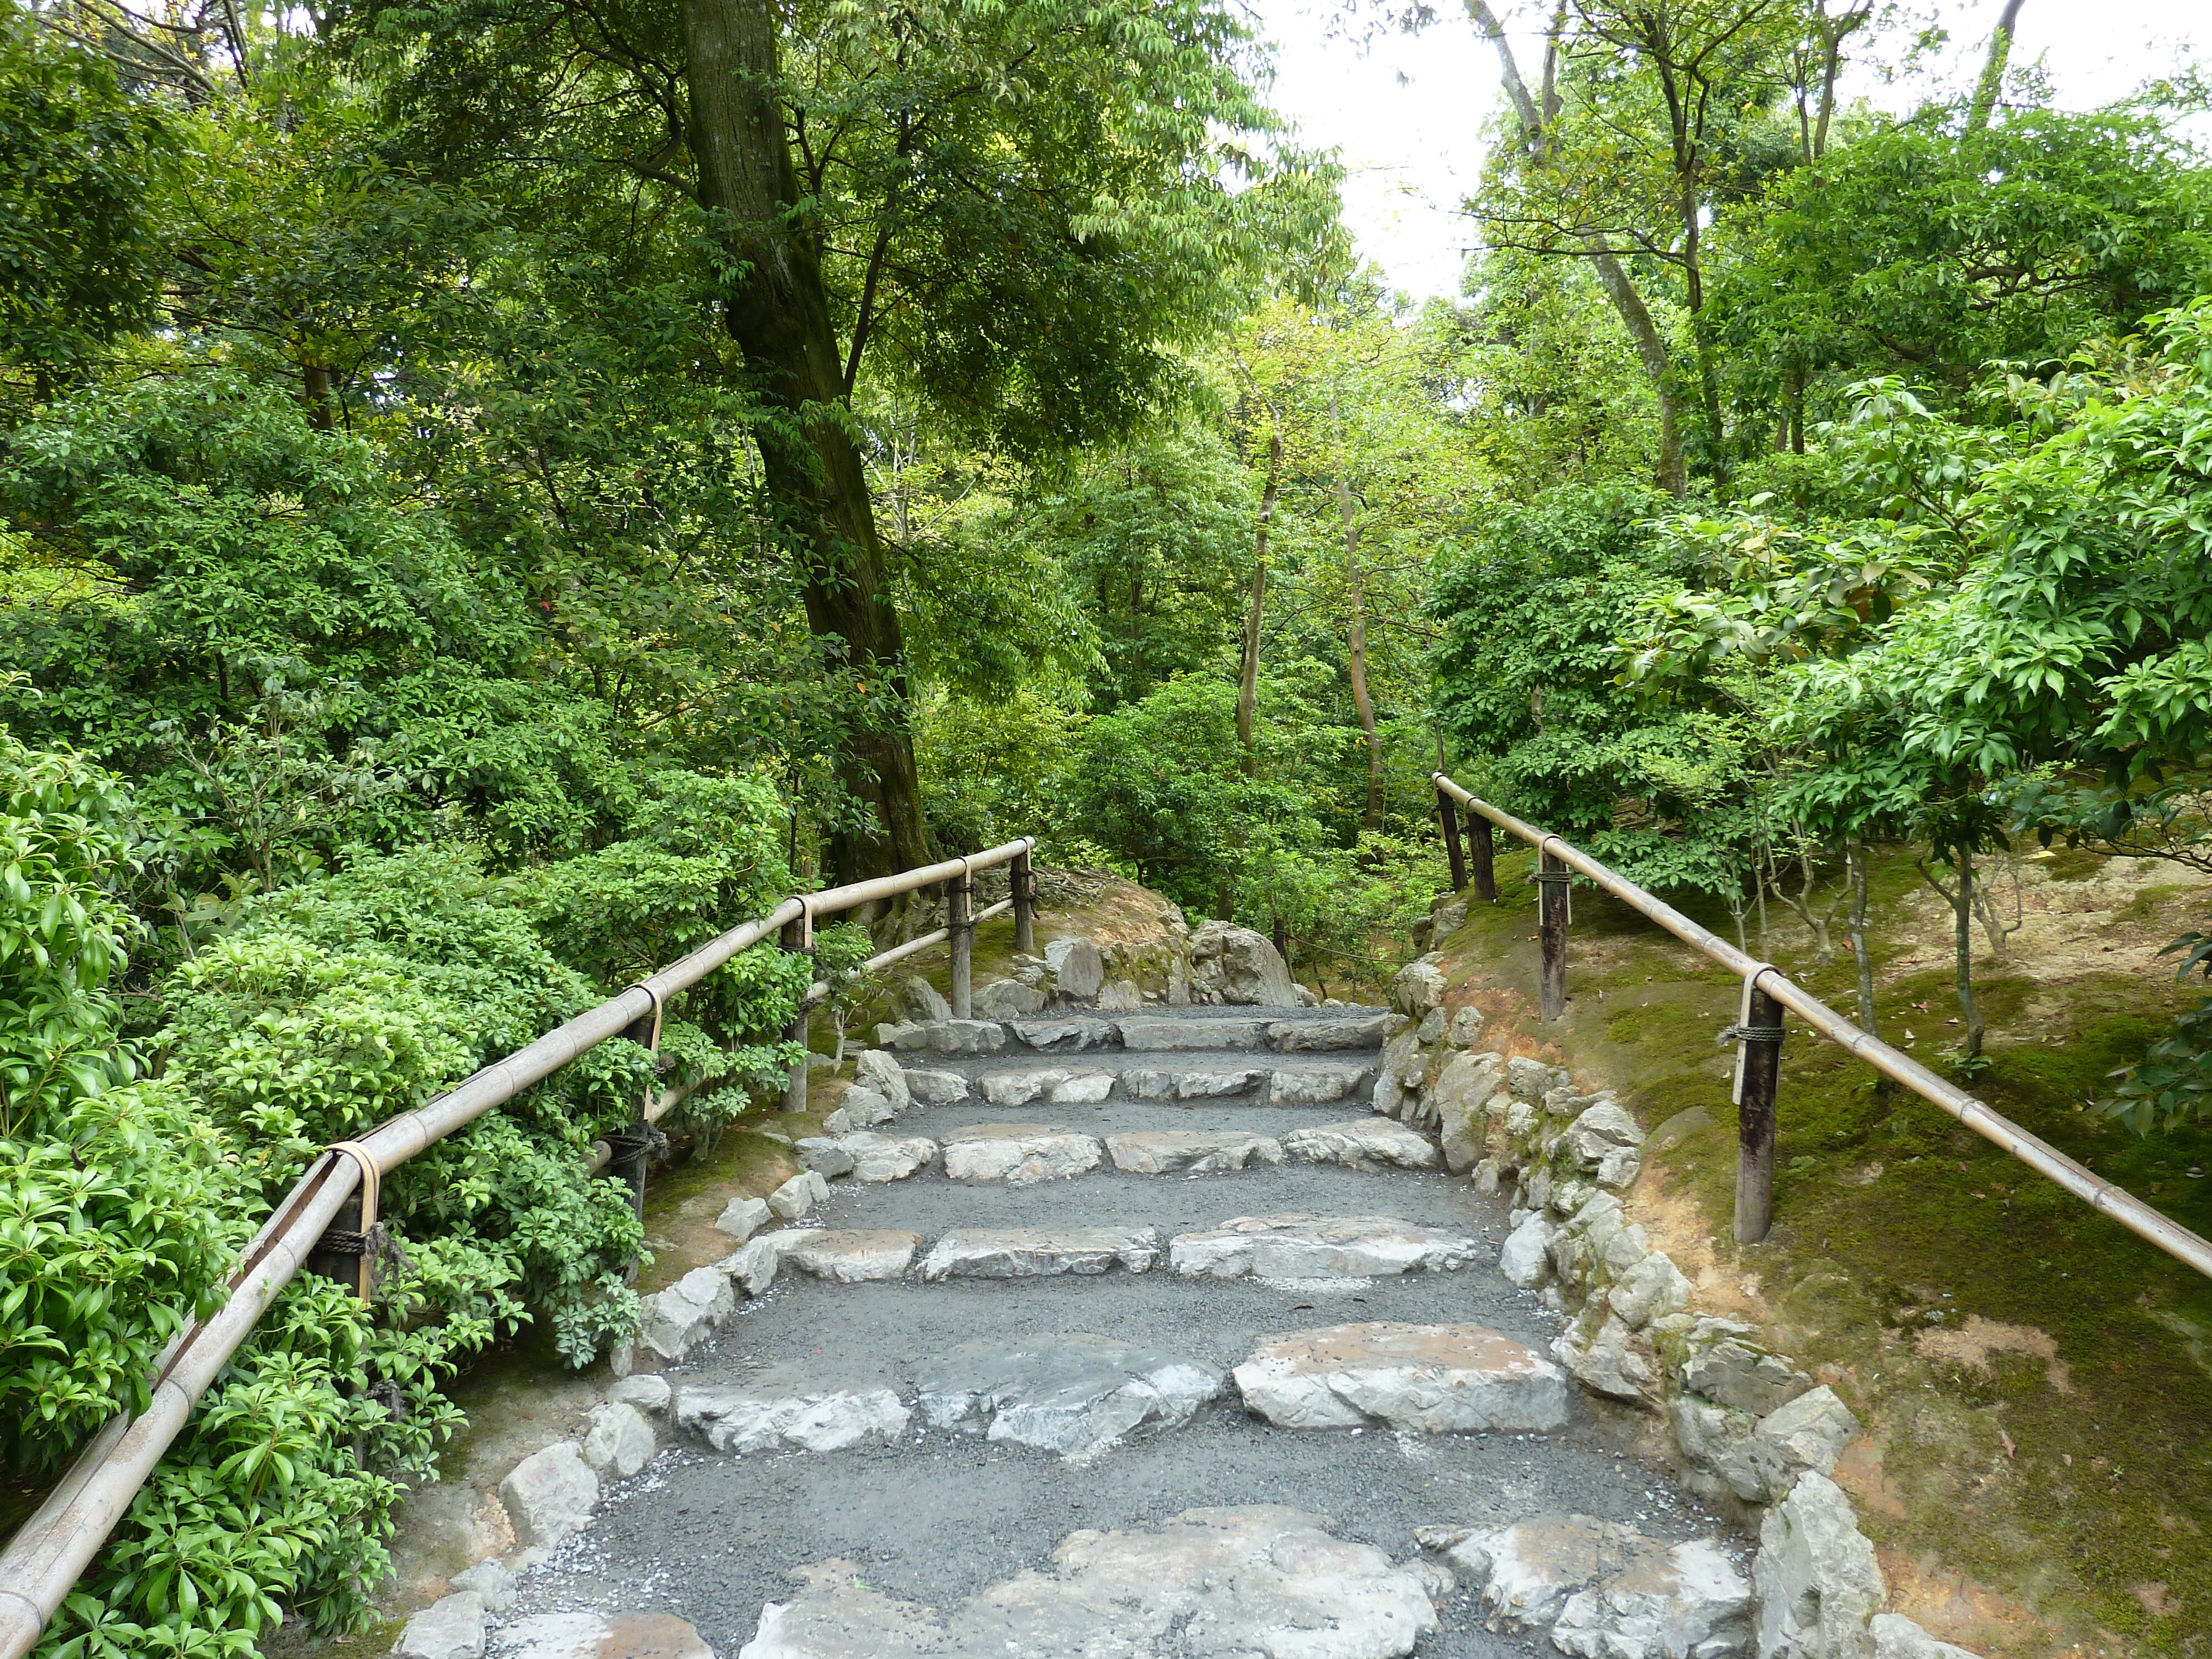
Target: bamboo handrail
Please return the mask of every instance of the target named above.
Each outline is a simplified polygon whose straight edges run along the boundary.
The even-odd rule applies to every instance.
[[[2078,1163],[1838,1013],[1769,964],[1759,962],[1556,835],[1545,833],[1478,798],[1439,771],[1432,775],[1435,784],[1468,807],[1542,852],[1547,852],[1679,938],[1751,981],[1819,1032],[1869,1065],[1923,1097],[1968,1127],[2179,1261],[2212,1278],[2212,1243]]]
[[[355,1157],[325,1152],[315,1160],[243,1252],[224,1305],[208,1318],[188,1322],[157,1360],[149,1405],[135,1419],[119,1413],[94,1437],[39,1510],[0,1552],[0,1659],[23,1659],[188,1419],[193,1407],[328,1228],[362,1176]],[[801,917],[837,913],[1028,856],[1035,838],[1024,837],[982,853],[788,899],[773,911],[721,934],[658,973],[473,1074],[449,1091],[355,1139],[382,1175],[574,1060],[787,924]]]

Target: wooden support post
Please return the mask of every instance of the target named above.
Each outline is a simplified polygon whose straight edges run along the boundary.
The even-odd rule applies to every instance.
[[[972,960],[974,933],[973,876],[963,868],[963,873],[948,884],[948,921],[953,1018],[964,1020],[972,1018]]]
[[[1437,806],[1447,852],[1452,890],[1455,893],[1464,890],[1468,884],[1468,868],[1462,845],[1456,803],[1439,786],[1436,792]]]
[[[368,1259],[365,1254],[366,1238],[363,1220],[363,1194],[358,1186],[346,1200],[306,1258],[305,1268],[309,1273],[337,1281],[356,1291],[362,1300],[368,1301]]]
[[[1018,954],[1034,955],[1035,879],[1030,853],[1024,852],[1015,856],[1011,866],[1011,890],[1015,923],[1014,949]]]
[[[811,910],[782,927],[779,941],[781,949],[811,957],[813,951]],[[783,1109],[787,1112],[802,1112],[807,1109],[811,1056],[802,1056],[789,1075]],[[805,1045],[808,1044],[812,1010],[803,1001],[784,1033],[787,1039]]]
[[[1784,1011],[1780,1003],[1754,985],[1747,985],[1737,1031],[1741,1048],[1738,1068],[1739,1158],[1735,1202],[1734,1237],[1740,1245],[1762,1243],[1771,1231],[1778,1081]]]
[[[1534,878],[1539,885],[1540,948],[1540,1016],[1547,1023],[1562,1016],[1565,1004],[1565,957],[1569,917],[1569,873],[1563,861],[1547,847],[1540,854],[1540,868]]]
[[[1466,812],[1471,879],[1478,900],[1494,902],[1498,896],[1494,869],[1494,838],[1492,823],[1471,807]]]
[[[639,1097],[635,1115],[627,1129],[610,1133],[610,1176],[626,1182],[630,1188],[634,1212],[642,1220],[652,1134],[646,1112],[657,1090],[657,1083],[649,1082]],[[656,997],[652,1009],[624,1029],[621,1036],[649,1049],[657,1058],[661,1022],[661,1008]]]

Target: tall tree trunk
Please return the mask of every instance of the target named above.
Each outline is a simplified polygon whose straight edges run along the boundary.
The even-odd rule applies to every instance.
[[[769,401],[787,417],[757,428],[764,477],[777,507],[790,516],[806,562],[804,598],[811,629],[838,642],[856,692],[893,710],[888,722],[862,721],[850,731],[837,768],[841,783],[876,816],[874,827],[833,831],[831,864],[840,879],[850,881],[927,862],[915,765],[904,714],[908,704],[898,617],[884,591],[884,561],[860,456],[839,416],[846,381],[817,252],[808,233],[793,228],[793,210],[799,195],[775,90],[778,76],[776,10],[770,0],[685,0],[690,144],[698,172],[701,198],[739,276],[725,304],[724,322]]]
[[[1972,926],[1974,919],[1974,872],[1972,848],[1962,842],[1956,850],[1954,915],[1957,994],[1966,1028],[1966,1052],[1972,1057],[1982,1054],[1986,1028],[1978,1012],[1972,977]]]
[[[1364,826],[1370,830],[1380,830],[1382,820],[1382,750],[1366,675],[1367,641],[1364,599],[1364,577],[1359,556],[1358,520],[1348,479],[1340,471],[1336,489],[1343,526],[1350,617],[1348,632],[1348,671],[1355,708],[1369,750]],[[1338,415],[1337,401],[1332,395],[1331,416]]]
[[[1847,842],[1846,855],[1850,890],[1849,931],[1856,972],[1859,1026],[1870,1036],[1878,1036],[1873,969],[1869,936],[1869,878],[1867,847],[1856,836]]]
[[[1603,236],[1594,234],[1583,237],[1584,246],[1603,289],[1632,340],[1659,404],[1661,430],[1655,477],[1656,484],[1679,498],[1686,494],[1686,476],[1681,446],[1681,419],[1669,356],[1663,338],[1628,273]],[[1526,159],[1532,167],[1541,167],[1548,159],[1549,124],[1558,112],[1553,87],[1559,37],[1568,15],[1564,3],[1556,9],[1548,34],[1543,101],[1540,106],[1523,80],[1500,20],[1486,0],[1466,0],[1477,31],[1492,43],[1500,64],[1502,81],[1522,125]]]
[[[1236,710],[1236,728],[1247,776],[1257,775],[1255,722],[1263,612],[1267,588],[1268,539],[1273,514],[1277,503],[1283,458],[1283,444],[1279,423],[1271,430],[1267,473],[1255,524],[1255,550],[1244,629]]]
[[[2007,0],[1990,40],[1986,58],[1970,108],[1966,130],[1971,135],[1985,130],[1999,95],[2008,61],[2016,21],[2024,0]]]

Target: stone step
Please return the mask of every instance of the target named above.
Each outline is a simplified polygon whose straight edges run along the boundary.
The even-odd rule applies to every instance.
[[[1247,1277],[1285,1280],[1387,1277],[1411,1271],[1451,1271],[1481,1260],[1481,1241],[1389,1216],[1336,1217],[1283,1214],[1234,1218],[1212,1229],[1178,1235],[1169,1242],[1169,1267],[1178,1277],[1222,1279]]]
[[[1389,1168],[1421,1170],[1438,1168],[1443,1160],[1437,1146],[1411,1127],[1388,1118],[1372,1117],[1298,1128],[1282,1140],[1283,1150],[1288,1157],[1302,1162],[1334,1164],[1358,1169]]]
[[[791,1229],[763,1235],[762,1242],[776,1249],[780,1261],[822,1279],[847,1284],[895,1279],[904,1276],[923,1240],[913,1232],[878,1230]]]
[[[1098,1166],[1104,1154],[1098,1138],[1046,1125],[1016,1123],[969,1125],[946,1132],[940,1143],[946,1176],[961,1182],[1000,1182],[1017,1187],[1082,1174]]]
[[[1282,1164],[1285,1156],[1283,1143],[1271,1137],[1230,1131],[1160,1130],[1135,1132],[1106,1137],[1104,1144],[1116,1170],[1133,1174],[1207,1174],[1244,1170],[1250,1165],[1270,1166]]]
[[[1440,1622],[1430,1599],[1434,1569],[1395,1564],[1383,1550],[1333,1536],[1322,1519],[1290,1508],[1257,1505],[1186,1510],[1152,1531],[1078,1531],[1054,1549],[1049,1567],[988,1586],[946,1610],[893,1598],[867,1583],[852,1562],[828,1562],[800,1572],[806,1585],[787,1601],[768,1603],[738,1659],[967,1659],[1019,1654],[1024,1659],[1091,1659],[1183,1653],[1233,1659],[1402,1659]]]
[[[1430,1433],[1490,1431],[1548,1432],[1566,1423],[1570,1386],[1565,1372],[1525,1345],[1474,1324],[1419,1325],[1371,1321],[1297,1333],[1267,1343],[1231,1373],[1247,1408],[1279,1426],[1295,1428],[1384,1427]]]
[[[1092,1053],[1104,1051],[1234,1051],[1289,1053],[1380,1050],[1387,1037],[1389,1015],[1383,1011],[1329,1011],[1326,1013],[1274,1010],[1200,1016],[1189,1011],[1105,1018],[1084,1015],[1006,1019],[944,1019],[880,1025],[876,1029],[877,1048],[917,1058],[924,1054],[977,1060],[1002,1054]]]
[[[1646,1535],[1631,1525],[1578,1514],[1555,1513],[1502,1527],[1418,1528],[1418,1541],[1443,1556],[1465,1586],[1478,1595],[1492,1628],[1547,1636],[1559,1652],[1570,1654],[1675,1653],[1725,1659],[1747,1655],[1752,1648],[1752,1588],[1718,1540],[1707,1537],[1672,1543]]]
[[[895,1389],[878,1380],[790,1364],[769,1367],[742,1382],[719,1385],[686,1384],[675,1387],[671,1410],[677,1426],[725,1452],[831,1451],[859,1444],[890,1443],[903,1436],[911,1413]]]
[[[1115,1054],[1057,1065],[1006,1064],[978,1068],[973,1078],[957,1072],[924,1068],[904,1073],[914,1098],[939,1106],[977,1099],[994,1107],[1016,1107],[1037,1103],[1095,1105],[1115,1097],[1156,1103],[1256,1101],[1275,1105],[1370,1104],[1376,1073],[1371,1062],[1346,1061],[1241,1066],[1216,1063],[1164,1065],[1151,1056]],[[878,1124],[890,1121],[887,1114],[872,1119]],[[852,1108],[839,1108],[849,1118]]]
[[[1006,1279],[1103,1273],[1116,1264],[1133,1273],[1146,1272],[1159,1260],[1158,1233],[1151,1227],[1076,1227],[1051,1229],[974,1228],[947,1231],[921,1263],[921,1278],[928,1283],[952,1278]]]
[[[915,1412],[922,1425],[1022,1444],[1075,1458],[1093,1457],[1140,1427],[1174,1428],[1187,1423],[1200,1407],[1219,1396],[1226,1381],[1222,1372],[1176,1355],[1086,1332],[967,1343],[924,1363],[917,1372]]]

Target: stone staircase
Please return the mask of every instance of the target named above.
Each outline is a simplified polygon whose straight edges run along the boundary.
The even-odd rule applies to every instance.
[[[1632,1458],[1632,1419],[1591,1404],[1547,1354],[1560,1320],[1497,1271],[1505,1218],[1421,1131],[1373,1110],[1390,1015],[1379,1009],[1213,1007],[885,1026],[823,1137],[794,1147],[809,1170],[772,1197],[731,1204],[732,1255],[655,1296],[633,1370],[595,1414],[588,1437],[527,1459],[502,1491],[526,1536],[520,1582],[485,1580],[506,1609],[484,1651],[551,1656],[508,1636],[556,1617],[681,1620],[686,1637],[612,1638],[578,1653],[736,1659],[1331,1659],[1529,1652],[1534,1637],[1568,1628],[1589,1659],[1728,1659],[1750,1652],[1750,1597],[1741,1553],[1669,1480]]]

